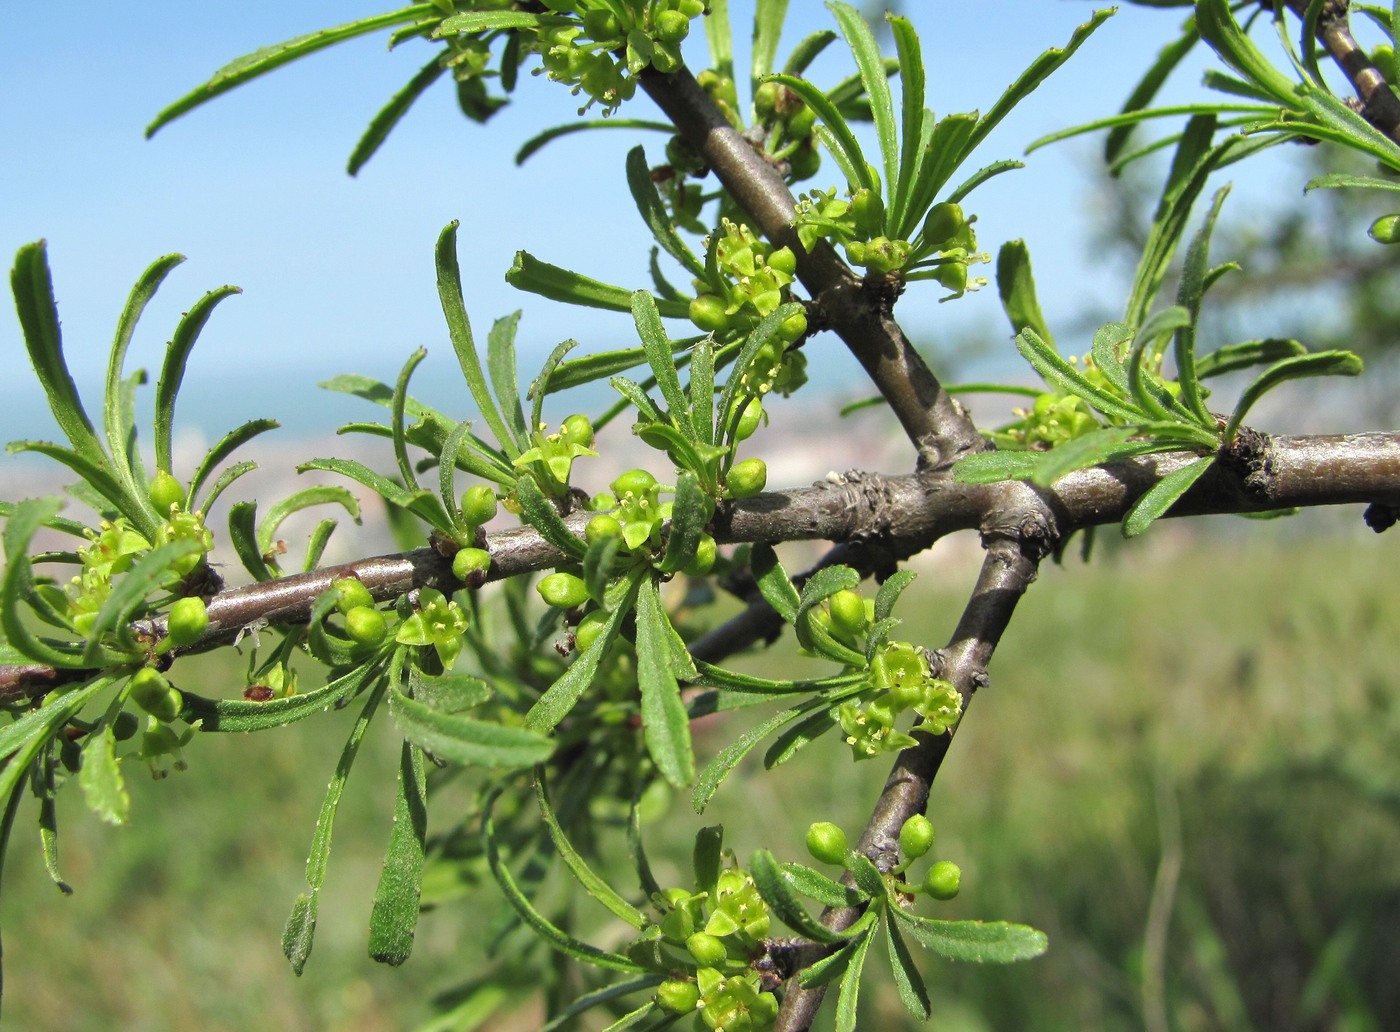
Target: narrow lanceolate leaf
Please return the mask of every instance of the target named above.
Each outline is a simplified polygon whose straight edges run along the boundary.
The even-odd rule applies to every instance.
[[[87,806],[100,818],[109,824],[120,825],[125,823],[130,805],[122,774],[115,755],[115,736],[109,724],[99,732],[88,736],[83,744],[79,780]]]
[[[1124,537],[1137,536],[1146,530],[1151,523],[1165,513],[1210,467],[1214,461],[1215,456],[1203,456],[1167,475],[1136,501],[1125,515],[1122,526]]]
[[[1265,393],[1282,383],[1294,379],[1327,375],[1355,376],[1361,374],[1363,366],[1362,360],[1353,353],[1344,351],[1328,351],[1309,354],[1283,360],[1265,370],[1243,391],[1226,427],[1222,433],[1222,441],[1231,442],[1238,427],[1249,410]]]
[[[849,936],[831,930],[812,917],[798,898],[782,869],[769,851],[760,849],[753,856],[750,869],[759,892],[778,918],[799,934],[820,943],[840,943]]]
[[[519,386],[516,362],[516,334],[521,312],[517,311],[495,321],[488,335],[488,368],[493,388],[508,425],[515,435],[518,446],[524,451],[528,445],[531,428],[527,428],[519,394]]]
[[[440,302],[458,361],[473,398],[501,448],[512,460],[520,454],[493,399],[477,353],[462,293],[460,271],[457,257],[456,238],[459,223],[454,220],[447,225],[440,235],[436,250],[437,283]]]
[[[587,544],[571,531],[531,476],[521,476],[516,485],[516,497],[520,504],[523,518],[551,544],[572,557],[580,559],[586,554]]]
[[[49,750],[42,757],[36,793],[39,797],[40,807],[38,818],[41,848],[46,869],[54,885],[65,895],[72,895],[73,889],[62,876],[59,868],[57,808],[55,804],[56,782],[55,777],[54,750]],[[3,855],[3,841],[0,841],[0,855]]]
[[[954,481],[961,483],[976,484],[995,483],[1010,479],[1024,479],[1032,476],[1046,453],[1023,451],[989,451],[966,456],[953,466]]]
[[[781,865],[784,875],[797,891],[828,907],[856,906],[868,899],[868,895],[855,888],[844,885],[800,863],[789,862]]]
[[[996,276],[1001,302],[1016,334],[1029,327],[1052,349],[1057,349],[1039,305],[1034,283],[1028,249],[1023,239],[1004,243],[998,254]]]
[[[639,212],[651,231],[658,245],[695,277],[705,278],[705,264],[680,238],[652,179],[643,148],[639,145],[630,151],[626,160],[626,174],[629,187]]]
[[[393,95],[389,101],[374,117],[356,145],[348,160],[347,173],[354,177],[376,152],[416,101],[447,70],[447,65],[436,54],[405,86]]]
[[[850,938],[835,952],[803,969],[799,974],[799,983],[804,989],[827,985],[837,979],[844,977],[850,969],[851,962],[859,955],[862,965],[870,934],[879,917],[874,910],[868,910],[850,929]]]
[[[147,138],[170,122],[211,99],[269,71],[314,52],[347,40],[385,28],[433,18],[442,14],[433,3],[412,6],[297,37],[273,46],[263,48],[237,59],[220,69],[205,83],[163,110],[146,130]]]
[[[782,711],[750,729],[719,752],[703,771],[692,795],[692,805],[697,813],[702,813],[721,783],[738,764],[759,742],[785,724],[804,717],[817,709],[825,709],[829,704],[826,698],[810,699]]]
[[[1079,396],[1106,416],[1130,422],[1140,421],[1143,415],[1135,407],[1106,390],[1091,383],[1082,373],[1063,358],[1035,331],[1027,325],[1016,337],[1016,344],[1019,351],[1054,390]]]
[[[210,700],[185,692],[186,707],[185,714],[191,722],[198,720],[202,732],[245,733],[279,727],[324,711],[334,705],[342,705],[382,671],[372,664],[359,667],[316,690],[262,703],[239,700]]]
[[[895,198],[904,192],[900,182],[900,148],[888,79],[879,47],[864,17],[847,3],[832,2],[827,5],[835,17],[839,27],[855,59],[865,93],[870,101],[872,115],[881,152],[888,201],[893,209]],[[905,139],[905,147],[917,147],[918,139]],[[917,103],[922,106],[922,93]]]
[[[885,922],[885,927],[888,951],[899,995],[909,1012],[916,1020],[927,1021],[931,1013],[931,1005],[926,986],[900,931],[898,921],[890,920]]]
[[[391,698],[390,706],[395,722],[405,737],[441,760],[455,763],[502,768],[519,768],[542,762],[553,753],[553,742],[538,732],[456,714],[440,713],[396,690]]]
[[[319,891],[323,883],[328,863],[335,818],[347,779],[366,731],[384,694],[387,682],[381,681],[371,693],[349,735],[327,789],[317,820],[307,864],[306,876],[310,892],[299,895],[290,914],[283,936],[283,950],[296,974],[301,975],[313,945]]]
[[[370,923],[369,956],[376,961],[397,966],[408,958],[412,949],[419,912],[424,868],[427,820],[426,805],[427,788],[423,750],[406,740],[402,746],[398,788],[389,843],[374,900]]]
[[[533,906],[502,861],[492,813],[495,802],[501,790],[496,788],[489,798],[482,819],[482,835],[487,861],[491,871],[507,900],[529,927],[557,949],[593,966],[634,973],[642,970],[626,957],[598,949],[573,937],[552,923]]]
[[[1174,338],[1174,351],[1182,403],[1205,426],[1215,422],[1204,403],[1196,368],[1196,324],[1209,273],[1209,249],[1210,239],[1222,205],[1229,190],[1228,184],[1217,191],[1206,217],[1187,250],[1178,291],[1178,304],[1190,314],[1187,324],[1177,329]]]
[[[44,241],[23,246],[17,253],[11,279],[16,308],[30,361],[46,393],[52,413],[71,444],[86,461],[105,466],[105,457],[81,401],[64,359],[57,311]]]
[[[358,499],[346,489],[337,485],[319,485],[298,491],[274,504],[258,528],[257,543],[260,551],[265,555],[273,548],[278,531],[285,520],[294,513],[316,505],[327,504],[339,505],[345,509],[356,523],[360,523],[360,509]]]
[[[1009,963],[1033,958],[1044,953],[1048,945],[1045,934],[1031,927],[1002,922],[948,921],[925,918],[906,913],[898,908],[891,908],[890,912],[902,925],[902,929],[927,948],[949,960],[983,963]]]
[[[505,277],[507,282],[518,289],[561,302],[619,312],[630,311],[632,290],[604,283],[543,261],[524,251],[517,251],[513,262]],[[660,300],[657,306],[663,316],[682,318],[688,316],[688,304],[674,301]],[[641,351],[624,352],[637,356],[625,365],[611,371],[616,372],[640,363],[643,357]],[[551,391],[563,388],[551,385]]]
[[[663,776],[676,787],[685,787],[696,780],[688,717],[672,662],[669,621],[662,606],[655,581],[648,576],[640,585],[637,598],[636,623],[637,674],[639,683],[643,728],[649,752]]]
[[[788,0],[760,0],[755,6],[751,60],[751,87],[756,88],[761,79],[772,71],[788,6]]]
[[[1245,341],[1221,347],[1197,360],[1197,376],[1202,379],[1217,376],[1255,366],[1267,364],[1307,353],[1306,347],[1298,340],[1277,338]]]
[[[167,348],[156,390],[155,431],[154,441],[157,467],[168,472],[172,469],[172,443],[174,407],[190,353],[200,333],[218,304],[225,298],[242,293],[240,288],[227,285],[205,294],[181,319]]]
[[[832,154],[847,171],[852,189],[862,187],[880,192],[880,182],[868,164],[859,145],[846,120],[823,92],[807,80],[788,75],[775,75],[766,80],[777,82],[791,89],[808,105],[812,107],[830,135]]]
[[[703,492],[697,476],[689,471],[684,471],[678,478],[666,550],[659,568],[662,572],[671,572],[685,567],[694,560],[701,537],[712,514],[710,499]]]
[[[214,494],[200,498],[200,492],[203,484],[229,455],[254,437],[280,426],[277,421],[270,419],[257,419],[246,422],[223,436],[206,454],[191,477],[189,490],[191,498],[195,499],[195,507],[207,511]],[[255,468],[254,464],[248,463],[247,469]]]
[[[599,129],[648,130],[674,134],[674,125],[653,120],[608,118],[577,121],[549,128],[528,139],[517,152],[514,160],[517,165],[521,165],[551,142],[567,135]]]
[[[591,869],[566,836],[548,799],[543,769],[536,773],[535,785],[537,802],[557,851],[586,892],[620,919],[638,929],[646,924],[645,916]]]
[[[795,623],[800,599],[799,593],[779,561],[773,548],[764,542],[752,547],[750,562],[752,574],[764,598],[783,619],[790,624]]]
[[[568,713],[593,681],[601,661],[611,646],[625,617],[633,609],[642,573],[631,578],[625,595],[613,611],[597,639],[577,656],[567,670],[551,685],[526,714],[525,727],[535,731],[546,732],[553,729]]]
[[[836,1023],[836,1032],[857,1032],[857,1006],[863,966],[873,934],[868,932],[859,938],[841,980],[837,1004]]]
[[[665,332],[655,300],[649,292],[637,291],[632,294],[631,310],[653,374],[670,410],[670,422],[690,442],[698,441],[685,394],[680,383],[672,355],[672,345]]]

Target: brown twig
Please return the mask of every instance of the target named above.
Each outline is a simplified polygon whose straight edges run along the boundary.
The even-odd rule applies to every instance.
[[[1400,101],[1383,74],[1352,34],[1349,21],[1347,0],[1327,0],[1317,21],[1316,37],[1350,81],[1359,98],[1361,114],[1369,123],[1394,141],[1400,142]],[[1286,0],[1286,6],[1301,19],[1305,18],[1309,0]]]

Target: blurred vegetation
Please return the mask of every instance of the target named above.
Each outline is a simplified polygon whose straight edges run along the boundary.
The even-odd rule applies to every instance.
[[[1250,543],[1227,531],[1200,548],[1184,528],[1165,526],[1145,545],[1045,570],[954,748],[929,810],[941,835],[933,853],[963,865],[963,895],[938,913],[1026,920],[1050,933],[1048,957],[1005,969],[933,965],[929,974],[939,1032],[1237,1030],[1360,1032],[1398,1027],[1400,1005],[1393,931],[1400,917],[1400,709],[1395,696],[1400,602],[1375,541],[1354,521],[1338,534],[1309,535],[1326,517],[1260,527]],[[16,851],[5,887],[7,1028],[85,1030],[408,1029],[428,1020],[431,999],[478,973],[498,903],[469,895],[449,900],[453,870],[428,879],[449,916],[426,916],[412,960],[397,972],[367,960],[363,932],[389,822],[398,747],[388,734],[367,742],[342,808],[315,951],[303,979],[293,977],[277,947],[283,921],[300,884],[311,824],[342,736],[318,720],[246,741],[210,735],[192,755],[193,768],[159,783],[133,772],[133,824],[108,830],[74,812],[77,793],[66,793],[60,864],[76,895],[59,900],[33,849]],[[866,800],[887,772],[881,764],[852,765],[837,741],[825,741],[770,781],[731,782],[701,819],[682,797],[654,801],[648,840],[660,881],[685,867],[696,827],[758,808],[766,842],[797,857],[806,820],[822,815],[856,832],[867,815],[841,800]],[[904,609],[914,640],[943,640],[961,602],[934,567],[920,578]],[[891,986],[872,982],[864,997],[863,1028],[909,1027]],[[482,1027],[507,1030],[539,1024],[539,1003],[525,986]],[[789,792],[822,800],[832,776],[870,783],[832,796],[830,808],[785,806]],[[608,936],[607,924],[590,906],[580,920]],[[730,840],[742,857],[761,843]],[[506,937],[506,957],[527,939]]]

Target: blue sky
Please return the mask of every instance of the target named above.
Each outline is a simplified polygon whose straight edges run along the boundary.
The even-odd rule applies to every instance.
[[[246,291],[219,308],[194,355],[177,419],[213,434],[255,416],[273,416],[304,433],[370,414],[364,404],[316,389],[315,383],[343,371],[393,379],[408,353],[422,344],[431,353],[416,382],[420,394],[456,415],[468,415],[435,295],[431,251],[441,227],[457,218],[469,311],[479,335],[499,316],[523,307],[521,378],[525,379],[557,340],[574,335],[586,350],[630,344],[627,318],[563,309],[511,291],[501,278],[517,248],[625,286],[644,286],[649,237],[636,217],[619,173],[633,135],[614,131],[567,138],[516,169],[513,152],[537,128],[571,119],[578,102],[554,83],[524,80],[514,103],[485,128],[463,120],[445,83],[422,99],[377,157],[354,180],[344,173],[345,158],[372,114],[429,56],[417,41],[387,54],[383,36],[356,41],[298,62],[187,115],[147,142],[142,131],[156,113],[230,59],[272,42],[389,8],[368,0],[288,4],[254,0],[229,7],[147,0],[137,3],[68,5],[14,2],[0,6],[0,120],[8,147],[0,169],[0,249],[46,237],[70,359],[92,407],[115,320],[133,280],[155,258],[176,250],[188,256],[145,315],[130,362],[153,370],[179,314],[206,289],[232,282]],[[1001,177],[973,195],[981,246],[992,253],[1008,237],[1028,239],[1052,324],[1096,303],[1119,304],[1123,277],[1093,261],[1083,215],[1095,202],[1090,169],[1098,138],[1037,150],[1024,170]],[[928,53],[930,103],[939,113],[987,106],[1037,53],[1064,43],[1093,7],[1078,0],[984,0],[969,19],[966,5],[937,0],[908,5]],[[1086,43],[1081,53],[994,134],[977,162],[1018,156],[1041,133],[1116,110],[1135,77],[1176,27],[1182,13],[1126,7]],[[928,288],[908,295],[899,312],[915,336],[935,343],[1002,326],[994,288],[944,306]],[[54,433],[35,386],[21,374],[18,326],[8,307],[0,320],[0,353],[16,386],[0,415],[0,440]],[[817,3],[798,2],[784,47],[831,20]],[[819,355],[829,383],[860,376],[834,342]],[[833,59],[813,78],[832,82],[850,67]],[[663,136],[642,137],[659,162]],[[744,26],[748,5],[735,1],[734,22]],[[647,117],[651,104],[643,98],[631,113]],[[1181,88],[1190,91],[1199,71],[1187,71]]]

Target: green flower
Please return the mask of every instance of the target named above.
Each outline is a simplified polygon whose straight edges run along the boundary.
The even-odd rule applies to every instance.
[[[417,608],[400,624],[394,639],[401,644],[434,648],[444,669],[450,669],[463,648],[463,636],[468,626],[468,618],[457,602],[449,599],[436,589],[425,587],[419,590]]]
[[[588,423],[585,417],[571,416],[557,433],[546,434],[546,425],[542,424],[532,436],[533,446],[513,461],[516,467],[534,473],[536,481],[543,490],[559,498],[568,493],[572,464],[576,458],[586,456],[595,457],[599,454],[589,446],[592,441],[591,424],[586,435],[582,431],[582,423]]]
[[[961,697],[952,683],[933,677],[925,653],[908,642],[889,642],[875,652],[867,676],[873,694],[862,702],[848,702],[839,707],[838,718],[856,760],[870,758],[884,752],[897,751],[917,744],[913,736],[896,728],[896,723],[906,711],[911,711],[919,718],[912,729],[940,735],[955,726],[961,715]]]
[[[713,968],[702,968],[697,973],[697,986],[701,992],[700,1017],[709,1028],[726,1032],[763,1032],[773,1026],[778,1010],[777,998],[770,992],[763,991],[758,974],[750,973],[726,977]]]

